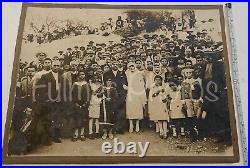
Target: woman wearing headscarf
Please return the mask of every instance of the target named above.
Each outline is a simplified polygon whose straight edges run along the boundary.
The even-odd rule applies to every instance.
[[[134,126],[133,121],[135,121],[136,125],[135,124],[136,128],[135,131],[138,132],[140,131],[139,125],[139,121],[143,119],[143,112],[146,102],[145,79],[144,81],[144,79],[143,74],[137,70],[136,69],[135,63],[131,62],[128,65],[127,77],[128,81],[128,85],[127,90],[128,90],[127,94],[126,105],[126,118],[129,119],[129,131],[131,134],[134,130]]]

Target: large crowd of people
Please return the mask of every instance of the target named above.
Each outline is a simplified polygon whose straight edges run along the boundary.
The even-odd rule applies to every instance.
[[[75,23],[72,19],[71,21],[67,20],[66,22],[66,26],[60,25],[56,25],[57,21],[52,20],[50,26],[53,23],[54,26],[48,27],[48,22],[47,24],[43,24],[40,30],[37,25],[32,22],[30,26],[32,31],[28,33],[24,36],[25,42],[31,42],[29,43],[35,42],[39,44],[46,43],[51,43],[52,41],[59,40],[76,36],[83,35],[94,34],[106,36],[113,32],[122,30],[123,31],[131,31],[132,30],[139,33],[152,28],[156,25],[150,26],[147,22],[147,18],[142,18],[138,16],[134,18],[123,18],[119,16],[115,19],[109,18],[98,26],[92,26],[86,23]],[[159,29],[166,32],[167,31],[175,32],[176,31],[186,31],[187,29],[191,29],[195,27],[196,20],[194,11],[188,9],[185,14],[183,14],[182,18],[180,17],[177,18],[168,16],[169,17],[163,16],[161,17],[165,17],[160,24]]]
[[[20,62],[12,124],[12,143],[15,143],[15,137],[21,134],[25,136],[25,144],[33,148],[40,144],[49,145],[53,142],[62,143],[61,139],[70,137],[72,141],[101,138],[106,139],[112,139],[117,134],[136,133],[151,130],[158,138],[167,139],[169,135],[174,137],[183,136],[189,136],[192,141],[208,136],[217,135],[218,140],[226,141],[230,140],[230,130],[227,103],[227,91],[223,60],[223,44],[208,37],[206,29],[199,32],[187,30],[185,39],[179,38],[179,31],[171,31],[171,35],[147,34],[131,37],[122,38],[120,42],[109,41],[105,43],[98,43],[91,41],[85,46],[70,46],[63,51],[58,51],[58,55],[49,55],[44,51],[36,54],[37,61],[30,63],[24,63]]]
[[[110,33],[116,30],[120,29],[124,27],[128,27],[126,20],[122,20],[120,15],[115,22],[110,18],[102,23],[101,22],[99,26],[92,26],[88,24],[80,23],[75,23],[72,21],[63,21],[67,23],[66,26],[60,25],[55,26],[50,28],[49,30],[48,25],[46,29],[46,24],[43,24],[40,29],[32,22],[30,26],[30,28],[32,31],[25,34],[23,39],[24,39],[27,44],[27,42],[32,43],[34,42],[40,44],[46,43],[50,43],[56,40],[60,40],[62,39],[69,38],[82,35],[94,34],[106,36],[110,35]],[[56,24],[57,20],[53,22]],[[53,23],[52,20],[51,23]]]

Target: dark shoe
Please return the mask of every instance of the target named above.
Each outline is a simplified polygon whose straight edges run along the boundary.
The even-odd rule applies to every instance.
[[[53,140],[55,143],[62,143],[61,139],[59,138],[57,138]]]
[[[47,141],[43,143],[45,146],[49,146],[53,144],[52,143],[51,141]]]
[[[95,133],[95,138],[100,139],[98,138],[102,138],[101,137],[100,133]]]
[[[224,139],[222,138],[217,138],[216,140],[215,138],[215,143],[220,143],[224,142]]]
[[[72,137],[71,140],[73,142],[75,142],[79,139],[76,137]]]
[[[124,134],[124,131],[122,130],[117,130],[116,133],[119,134]]]
[[[95,139],[94,135],[93,134],[89,134],[89,139]]]

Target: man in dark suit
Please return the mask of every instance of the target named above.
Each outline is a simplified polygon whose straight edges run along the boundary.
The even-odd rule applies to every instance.
[[[71,136],[72,132],[72,128],[74,124],[73,120],[74,108],[74,104],[72,101],[72,97],[73,83],[77,81],[77,67],[78,65],[76,61],[71,61],[70,64],[70,70],[62,74],[61,89],[61,104],[62,110],[64,117],[65,120],[63,129],[62,130],[63,137],[67,137]]]
[[[125,104],[126,96],[126,88],[128,84],[127,82],[127,78],[125,72],[126,71],[119,71],[117,66],[118,64],[118,62],[113,60],[111,70],[107,71],[103,76],[103,79],[106,84],[107,79],[111,79],[114,84],[115,88],[116,87],[118,95],[119,98],[114,106],[114,111],[116,116],[115,129],[117,133],[124,133],[126,119],[125,110],[126,102]]]
[[[73,47],[76,49],[71,53],[77,57],[77,59],[79,59],[81,55],[81,51],[77,48],[80,48],[77,46]]]
[[[72,57],[73,53],[71,48],[68,48],[66,53],[64,55],[64,63],[68,64],[68,63],[72,61]]]
[[[203,88],[205,88],[204,97],[204,106],[203,104],[204,109],[207,113],[205,130],[209,134],[213,133],[217,139],[217,142],[221,142],[223,141],[229,143],[231,143],[231,131],[230,126],[229,113],[227,95],[227,91],[225,74],[225,70],[222,56],[220,55],[216,55],[216,53],[215,53],[209,57],[205,68],[203,84]]]
[[[52,142],[53,141],[57,143],[61,143],[60,137],[61,137],[60,133],[62,113],[61,112],[61,99],[60,90],[61,80],[62,82],[61,75],[63,75],[59,73],[60,67],[60,63],[59,61],[55,61],[53,62],[52,63],[52,71],[46,74],[42,75],[41,80],[40,78],[39,85],[40,83],[41,87],[39,90],[39,96],[38,101],[39,101],[46,105],[44,106],[43,117],[45,118],[45,122],[41,122],[42,127],[44,132],[44,136],[43,137],[45,142],[49,143],[50,142],[50,138],[52,138]]]

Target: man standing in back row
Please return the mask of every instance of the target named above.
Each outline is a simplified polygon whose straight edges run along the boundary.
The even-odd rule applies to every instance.
[[[114,106],[114,110],[116,118],[115,129],[117,133],[119,133],[123,134],[124,132],[126,120],[125,111],[125,106],[126,92],[127,82],[127,78],[125,72],[126,71],[119,71],[117,65],[118,67],[118,61],[113,61],[112,64],[111,70],[107,71],[103,76],[103,79],[106,84],[107,79],[111,79],[113,83],[116,87],[118,95],[119,98]]]

